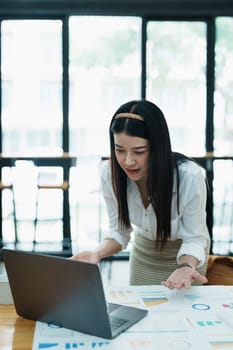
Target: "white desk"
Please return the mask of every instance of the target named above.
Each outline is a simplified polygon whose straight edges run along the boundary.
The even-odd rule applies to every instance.
[[[32,350],[45,349],[64,350],[69,349],[138,350],[184,350],[233,349],[233,286],[224,287],[220,286],[213,286],[193,287],[189,290],[171,291],[161,286],[138,286],[140,287],[118,288],[110,288],[106,293],[108,296],[108,300],[117,303],[147,308],[149,312],[147,317],[113,340],[103,339],[64,329],[56,329],[48,327],[47,325],[39,322],[36,323]]]

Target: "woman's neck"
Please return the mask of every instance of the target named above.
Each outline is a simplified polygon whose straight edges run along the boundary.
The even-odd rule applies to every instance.
[[[146,209],[150,203],[150,202],[147,190],[146,182],[143,182],[140,181],[136,182],[136,184],[140,193],[143,204]]]

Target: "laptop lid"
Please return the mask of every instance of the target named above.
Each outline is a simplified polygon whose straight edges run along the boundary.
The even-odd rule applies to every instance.
[[[64,258],[23,251],[6,249],[2,249],[3,257],[16,310],[16,312],[22,317],[34,320],[53,324],[59,326],[106,338],[113,338],[139,320],[147,315],[147,310],[117,305],[110,306],[112,313],[108,314],[108,304],[106,303],[100,271],[98,265],[70,260]],[[113,331],[110,320],[117,321],[118,325]],[[121,325],[120,320],[123,321]]]

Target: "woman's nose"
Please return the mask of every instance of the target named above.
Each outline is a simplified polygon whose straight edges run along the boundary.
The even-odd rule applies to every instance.
[[[125,164],[129,166],[129,165],[133,165],[135,162],[134,158],[129,154],[127,154],[125,158]]]

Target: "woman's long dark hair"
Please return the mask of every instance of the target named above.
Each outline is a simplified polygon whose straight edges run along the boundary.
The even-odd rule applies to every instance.
[[[122,105],[115,113],[110,124],[111,169],[112,183],[118,204],[119,229],[130,228],[130,222],[127,198],[127,176],[118,164],[115,154],[114,138],[113,135],[124,131],[127,135],[140,137],[144,136],[149,142],[149,159],[147,179],[147,194],[150,200],[157,218],[157,234],[156,245],[162,249],[165,245],[167,240],[170,236],[171,232],[171,208],[173,187],[174,171],[177,173],[177,185],[179,188],[179,180],[178,163],[187,159],[184,155],[172,152],[171,147],[170,137],[167,124],[164,116],[161,110],[153,103],[145,100],[134,100]],[[134,125],[135,119],[115,117],[121,113],[132,113],[140,116],[144,119],[140,127]],[[177,193],[178,196],[177,205],[179,205],[179,190]]]

